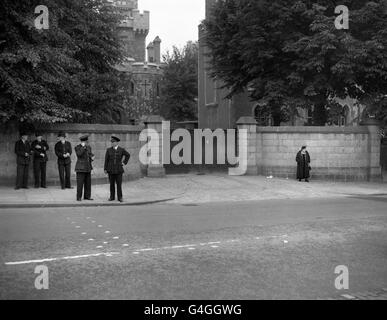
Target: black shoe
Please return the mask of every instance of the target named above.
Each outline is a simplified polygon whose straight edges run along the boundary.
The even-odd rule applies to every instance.
[[[299,179],[297,180],[300,182],[303,180]]]
[[[23,187],[23,189],[29,189],[29,187]]]
[[[90,201],[94,201],[94,199],[92,198],[86,198],[83,200]]]
[[[124,202],[123,199],[118,199],[119,202],[123,203]]]
[[[307,179],[305,179],[305,182],[309,183],[309,180]]]
[[[48,187],[44,186],[41,186],[41,188],[46,189]]]
[[[65,187],[61,187],[62,191],[63,190],[67,189]]]
[[[39,186],[36,186],[33,188],[38,189],[39,189]]]
[[[109,202],[116,200],[113,198],[109,198],[108,201],[111,201]]]
[[[18,187],[15,187],[15,190],[20,190],[22,188]]]
[[[66,187],[66,189],[74,189],[74,187]]]
[[[77,198],[77,201],[80,202],[83,200],[81,198]]]

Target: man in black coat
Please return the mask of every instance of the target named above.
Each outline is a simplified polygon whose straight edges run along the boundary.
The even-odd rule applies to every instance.
[[[310,164],[311,160],[306,146],[303,146],[301,150],[298,153],[296,157],[297,167],[297,179],[301,182],[302,179],[305,179],[306,182],[309,182],[310,174],[310,169],[311,171]]]
[[[87,135],[80,137],[82,143],[75,147],[75,151],[78,158],[75,169],[77,177],[77,201],[82,201],[82,193],[84,193],[84,200],[88,200],[92,201],[91,194],[91,172],[93,169],[92,165],[92,161],[94,161],[95,157],[88,143],[88,136]]]
[[[110,196],[109,201],[115,201],[115,186],[117,183],[117,193],[118,201],[123,202],[122,187],[122,179],[124,171],[123,165],[127,165],[130,158],[130,154],[124,149],[118,146],[120,139],[112,135],[111,139],[112,147],[107,149],[105,157],[104,169],[105,173],[109,175],[110,187]]]
[[[21,189],[21,188],[28,189],[28,179],[29,167],[31,155],[31,147],[28,141],[28,133],[21,132],[21,138],[15,144],[15,152],[17,156],[17,175],[15,191]]]
[[[33,154],[34,162],[34,172],[35,184],[35,188],[40,188],[38,187],[46,188],[46,168],[48,159],[47,154],[49,147],[46,141],[42,139],[42,134],[38,132],[35,135],[36,139],[31,146]]]
[[[55,146],[55,153],[58,158],[58,167],[61,186],[62,189],[72,189],[71,184],[71,161],[72,147],[70,142],[66,141],[66,135],[63,131],[58,134],[59,141]]]

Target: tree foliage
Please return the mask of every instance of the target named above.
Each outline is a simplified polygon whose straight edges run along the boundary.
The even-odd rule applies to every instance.
[[[387,94],[387,10],[385,1],[381,0],[370,1],[366,0],[318,0],[314,1],[306,0],[289,1],[285,0],[225,0],[217,2],[213,9],[211,17],[204,22],[206,29],[206,41],[211,51],[212,73],[222,79],[227,87],[231,89],[231,95],[248,88],[253,98],[263,105],[269,106],[274,113],[283,112],[294,112],[296,108],[314,105],[324,119],[324,109],[334,97],[344,98],[348,96],[363,101],[369,100],[378,101]],[[334,11],[337,5],[347,5],[350,13],[349,30],[337,30],[334,23],[337,16]],[[375,104],[378,114],[385,112],[385,104]]]
[[[120,88],[124,75],[116,71],[114,66],[121,61],[122,55],[116,30],[120,17],[112,8],[104,6],[102,0],[47,0],[43,3],[49,8],[49,30],[37,30],[34,25],[34,21],[37,16],[33,9],[42,2],[35,0],[1,0],[0,8],[0,121],[4,123],[10,121],[55,123],[56,122],[109,122],[113,111],[120,108]]]
[[[171,54],[169,51],[163,58],[166,65],[164,68],[164,75],[161,90],[162,94],[161,111],[162,116],[170,120],[178,121],[195,120],[197,119],[198,75],[198,44],[193,42],[188,42],[182,50],[174,46]]]

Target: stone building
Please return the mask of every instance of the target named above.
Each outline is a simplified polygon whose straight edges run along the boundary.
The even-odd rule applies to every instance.
[[[127,94],[127,100],[125,104],[125,111],[118,115],[119,123],[131,123],[136,122],[150,114],[158,113],[158,105],[161,93],[160,88],[163,75],[163,63],[161,63],[161,40],[158,36],[146,46],[146,38],[149,32],[150,20],[150,11],[139,12],[137,0],[109,0],[108,4],[118,8],[124,17],[118,29],[119,35],[125,54],[125,62],[117,67],[117,69],[128,74],[131,81],[125,87]]]
[[[220,128],[224,129],[231,128],[236,128],[236,123],[239,118],[247,116],[255,118],[259,126],[273,126],[273,120],[271,115],[263,112],[261,107],[255,102],[250,99],[248,90],[241,94],[233,96],[230,100],[225,97],[229,94],[229,90],[221,88],[223,84],[221,80],[211,78],[209,74],[210,65],[208,56],[209,50],[206,44],[206,34],[202,23],[199,27],[199,62],[198,75],[199,79],[198,110],[199,128],[208,128],[213,129]],[[327,125],[338,126],[358,126],[364,114],[365,106],[359,105],[356,100],[349,98],[345,99],[335,99],[343,108],[327,122]],[[290,121],[285,123],[280,124],[284,126],[305,126],[312,125],[313,105],[309,109],[298,108],[298,114],[291,117]],[[219,0],[206,0],[206,19],[209,18],[211,7]]]

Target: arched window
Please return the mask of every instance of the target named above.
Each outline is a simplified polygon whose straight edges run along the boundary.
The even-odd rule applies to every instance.
[[[160,97],[160,86],[158,82],[156,84],[156,96],[159,97]]]
[[[130,84],[130,94],[132,97],[135,93],[135,85],[133,81],[131,81]]]
[[[349,110],[349,108],[346,104],[342,109],[342,111],[339,117],[339,126],[346,126],[348,124],[347,122]]]

